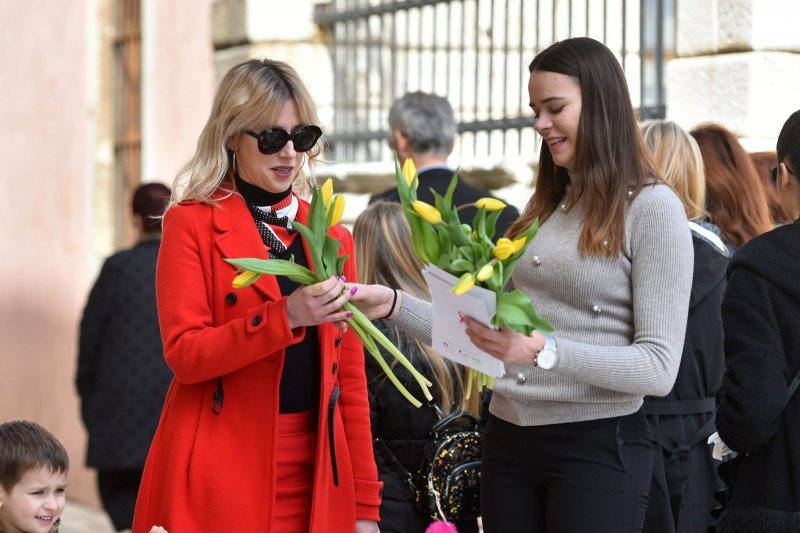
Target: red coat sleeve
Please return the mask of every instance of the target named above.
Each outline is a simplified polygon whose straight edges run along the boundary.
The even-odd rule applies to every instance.
[[[305,332],[304,328],[290,329],[286,312],[286,297],[267,302],[265,298],[243,311],[242,315],[218,325],[214,319],[214,306],[224,305],[214,288],[214,271],[227,267],[215,245],[210,206],[197,204],[187,206],[176,206],[168,210],[164,218],[162,242],[157,265],[156,286],[159,317],[166,361],[178,381],[188,384],[200,382],[233,372],[260,359],[272,356],[287,346],[301,341]]]

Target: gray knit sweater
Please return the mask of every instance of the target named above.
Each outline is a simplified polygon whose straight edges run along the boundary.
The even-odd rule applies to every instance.
[[[692,240],[682,204],[666,185],[646,186],[627,208],[625,219],[625,240],[620,257],[585,256],[577,249],[583,218],[583,204],[579,203],[568,210],[559,209],[543,224],[520,261],[512,277],[514,285],[528,294],[539,313],[554,325],[558,361],[550,371],[529,365],[506,364],[506,376],[496,380],[490,410],[496,417],[521,426],[563,423],[627,415],[639,410],[644,395],[664,396],[671,390],[678,371],[684,338],[693,268]],[[423,342],[431,343],[432,305],[404,294],[401,309],[393,323]]]

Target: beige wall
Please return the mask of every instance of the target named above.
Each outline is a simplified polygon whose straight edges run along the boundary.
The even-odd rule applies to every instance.
[[[0,421],[23,418],[36,421],[51,430],[66,446],[72,462],[69,497],[97,504],[93,473],[84,467],[85,436],[74,386],[78,323],[84,302],[103,257],[113,250],[108,214],[124,207],[111,204],[109,119],[110,75],[108,48],[111,29],[107,14],[109,0],[73,0],[69,2],[0,0],[0,18],[6,22],[0,36],[0,157],[4,162],[0,178],[5,188],[0,216],[3,255],[0,271]],[[209,109],[215,82],[213,51],[211,43],[211,0],[143,1],[143,18],[146,28],[144,78],[142,181],[170,181],[191,152]]]

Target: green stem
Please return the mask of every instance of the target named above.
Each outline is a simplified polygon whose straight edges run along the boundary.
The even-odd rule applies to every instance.
[[[356,319],[362,327],[404,366],[414,377],[419,384],[428,400],[432,400],[432,396],[427,388],[433,384],[418,371],[410,362],[371,322],[362,312],[351,303],[348,302],[344,304],[343,308],[355,313],[352,319]]]
[[[376,360],[388,378],[395,386],[402,395],[413,405],[417,408],[421,406],[421,402],[412,395],[398,379],[381,354],[373,339],[363,330],[358,322],[351,319],[348,321],[356,334],[357,334],[370,353]]]

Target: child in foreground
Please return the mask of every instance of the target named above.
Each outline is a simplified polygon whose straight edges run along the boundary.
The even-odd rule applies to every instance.
[[[65,496],[69,466],[68,454],[62,444],[48,431],[34,422],[24,421],[13,421],[0,424],[0,533],[57,533],[66,502]],[[166,529],[154,525],[149,533],[167,533]]]
[[[15,421],[0,424],[0,533],[28,532],[33,533],[57,533],[61,515],[64,510],[69,461],[67,453],[61,443],[49,432],[37,424],[25,421]]]

